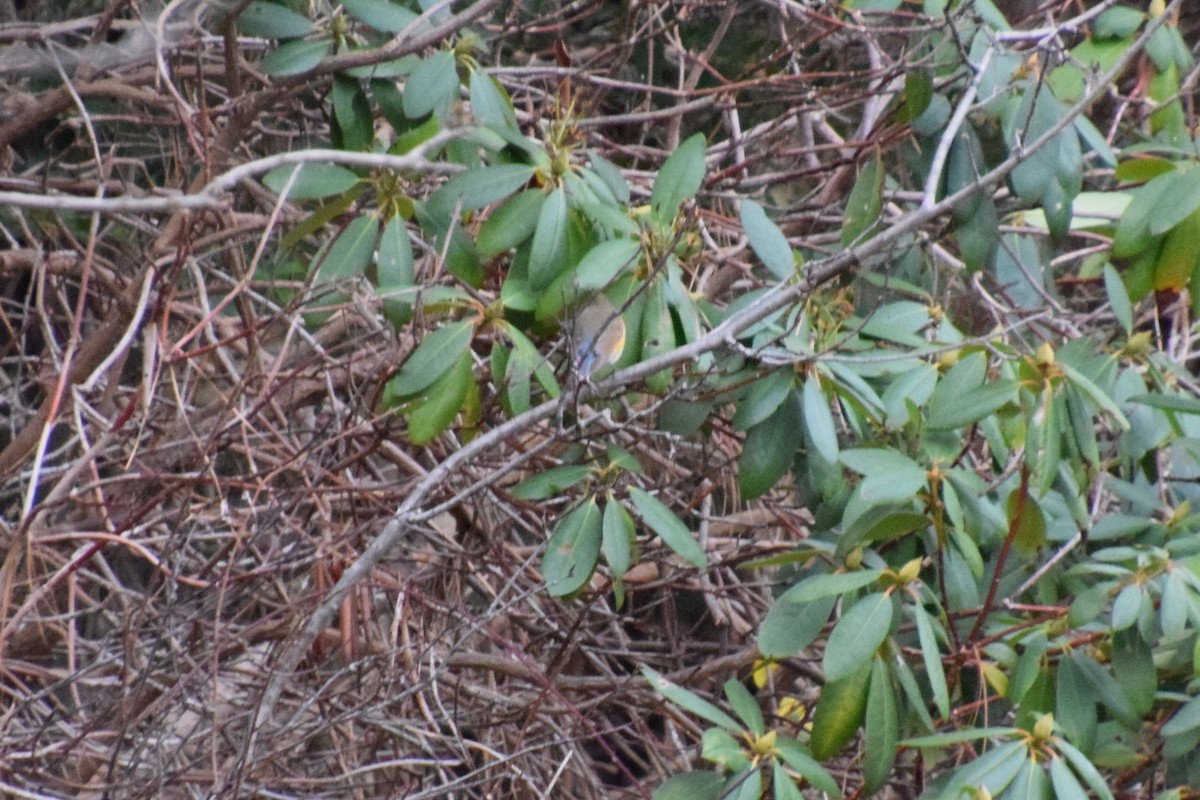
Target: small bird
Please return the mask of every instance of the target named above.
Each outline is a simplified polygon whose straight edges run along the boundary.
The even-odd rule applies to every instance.
[[[588,380],[593,372],[616,362],[622,355],[625,343],[626,331],[624,320],[606,297],[602,294],[597,294],[576,313],[573,325],[575,367],[580,379]]]

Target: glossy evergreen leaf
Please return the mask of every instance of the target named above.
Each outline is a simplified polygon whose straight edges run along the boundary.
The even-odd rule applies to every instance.
[[[738,680],[730,678],[724,685],[723,689],[731,707],[737,716],[744,724],[746,729],[756,736],[762,736],[765,732],[764,718],[756,700],[745,687]]]
[[[1104,282],[1110,305],[1117,320],[1127,335],[1133,331],[1133,318],[1132,305],[1127,290],[1116,269],[1110,264],[1106,264],[1104,268]]]
[[[492,258],[526,241],[535,232],[541,209],[548,195],[539,189],[528,189],[510,197],[491,213],[480,228],[476,243],[480,255],[485,258]]]
[[[372,145],[374,138],[374,122],[371,107],[359,81],[339,75],[334,77],[331,93],[336,133],[335,142],[340,149],[353,151],[366,150]]]
[[[774,794],[774,800],[805,800],[800,790],[779,761],[773,761],[771,766],[772,772],[772,787]]]
[[[769,418],[786,400],[794,385],[794,376],[790,371],[781,369],[771,371],[751,384],[745,395],[739,402],[731,423],[735,430],[747,430]]]
[[[1151,649],[1138,631],[1132,629],[1115,633],[1112,640],[1111,661],[1114,676],[1136,714],[1144,718],[1149,714],[1154,704],[1158,683],[1158,675]]]
[[[405,83],[403,95],[403,108],[405,115],[412,119],[418,119],[434,112],[449,108],[457,99],[460,85],[454,55],[451,51],[439,50],[425,58],[415,67]]]
[[[282,194],[286,188],[288,200],[297,200],[321,198],[336,195],[347,191],[358,183],[359,179],[355,173],[338,165],[309,162],[298,165],[284,165],[271,170],[263,176],[262,181],[267,187],[278,194]],[[297,176],[292,180],[293,172]]]
[[[556,188],[546,198],[539,213],[533,237],[529,261],[529,283],[536,293],[545,289],[569,267],[566,261],[569,217],[566,197],[562,188]]]
[[[350,16],[381,32],[398,33],[405,31],[417,18],[416,14],[408,9],[388,0],[339,0],[340,4]]]
[[[472,364],[470,353],[464,352],[430,387],[408,416],[408,438],[415,445],[427,444],[450,426],[461,409],[473,385],[471,370]]]
[[[593,473],[593,467],[586,465],[562,465],[531,475],[523,480],[510,490],[510,495],[516,499],[529,501],[542,500],[559,496],[572,487],[580,483]]]
[[[332,41],[325,39],[316,40],[295,40],[286,42],[268,53],[260,63],[260,69],[267,75],[274,77],[285,77],[305,73],[318,65],[332,51]]]
[[[743,499],[750,500],[771,490],[791,468],[797,451],[802,441],[802,404],[797,392],[789,391],[780,405],[768,418],[748,431],[739,460],[738,483]]]
[[[669,681],[647,666],[643,665],[640,670],[653,689],[661,694],[667,699],[684,710],[694,715],[736,734],[743,729],[732,717],[711,703],[692,692]]]
[[[1066,757],[1075,773],[1081,777],[1094,794],[1102,800],[1114,800],[1113,795],[1108,787],[1107,782],[1091,762],[1076,748],[1068,742],[1060,740],[1056,742],[1058,748]]]
[[[553,596],[560,597],[574,593],[585,585],[595,570],[601,549],[603,535],[601,513],[594,498],[590,497],[560,520],[548,542],[542,564],[542,570],[548,593]]]
[[[355,278],[361,275],[372,260],[379,234],[379,219],[372,215],[362,215],[355,218],[341,230],[326,250],[320,264],[314,286],[336,281]]]
[[[405,220],[395,215],[384,227],[380,237],[376,261],[377,291],[382,300],[385,315],[395,328],[406,324],[411,316],[412,298],[409,292],[414,285],[414,262],[411,242]]]
[[[928,482],[927,470],[908,457],[894,450],[879,448],[860,448],[841,451],[840,462],[864,476],[859,490],[862,501],[869,503],[899,502],[912,499]]]
[[[657,218],[664,224],[669,224],[676,216],[682,203],[695,197],[703,182],[706,168],[705,161],[705,140],[702,134],[696,133],[678,146],[664,162],[655,180],[651,196],[651,206]]]
[[[724,784],[722,776],[714,772],[704,771],[694,771],[674,775],[657,788],[652,795],[652,800],[721,800]]]
[[[793,770],[800,774],[815,789],[831,797],[837,797],[840,793],[840,789],[837,783],[826,769],[820,764],[803,744],[793,739],[781,736],[775,744],[780,758]]]
[[[822,667],[827,681],[836,681],[855,672],[870,661],[890,632],[894,610],[894,605],[889,593],[875,592],[860,599],[844,613],[830,634],[825,650]]]
[[[1177,736],[1188,732],[1200,727],[1200,697],[1194,697],[1181,706],[1162,727],[1161,732],[1162,736]]]
[[[858,670],[835,681],[828,681],[823,685],[813,716],[810,744],[813,757],[819,761],[826,761],[841,752],[854,736],[864,719],[870,678],[870,664],[863,664]]]
[[[741,210],[741,223],[753,251],[776,279],[787,280],[795,274],[795,261],[791,247],[786,238],[777,226],[766,214],[761,206],[749,200],[743,200]]]
[[[868,793],[876,791],[886,783],[895,763],[899,736],[898,702],[886,662],[881,658],[874,658],[871,663],[871,675],[864,729],[864,784]]]
[[[1007,502],[1007,515],[1010,526],[1015,526],[1014,547],[1020,552],[1026,555],[1033,555],[1047,544],[1046,525],[1045,516],[1038,501],[1031,493],[1026,493],[1023,498],[1019,488],[1009,494]]]
[[[707,568],[709,560],[692,533],[682,521],[666,506],[645,491],[637,487],[630,487],[629,494],[643,522],[660,537],[667,546],[691,564],[702,569]]]
[[[273,39],[286,39],[299,38],[314,32],[317,28],[309,18],[276,3],[253,0],[238,15],[236,23],[239,32],[245,36]]]
[[[810,376],[803,387],[804,422],[808,435],[809,441],[822,458],[831,463],[838,461],[839,451],[837,427],[829,404],[815,376]]]
[[[606,500],[602,523],[602,552],[612,574],[617,608],[623,607],[624,590],[621,578],[630,569],[636,536],[636,528],[633,520],[627,510],[610,496]]]
[[[474,333],[474,325],[468,319],[449,323],[425,336],[397,373],[388,383],[388,392],[396,399],[415,395],[432,385],[468,348]]]
[[[759,628],[757,643],[763,655],[770,658],[786,658],[794,656],[813,642],[827,623],[836,602],[836,597],[830,596],[799,602],[788,600],[785,595],[777,600],[768,611]]]
[[[637,264],[641,250],[641,242],[630,238],[621,237],[601,242],[586,253],[575,269],[576,286],[580,292],[589,292],[605,289],[621,275],[630,272]]]
[[[919,603],[913,603],[912,608],[917,628],[919,642],[926,674],[939,715],[944,719],[950,719],[950,703],[948,687],[942,663],[939,644],[934,631],[933,622],[928,613]]]
[[[862,237],[875,225],[882,211],[882,192],[884,176],[881,154],[877,151],[861,165],[856,181],[848,199],[841,234],[841,241],[844,246],[858,245],[865,241]]]
[[[1017,381],[1002,380],[977,387],[955,395],[950,392],[940,391],[940,385],[934,392],[929,403],[925,423],[927,430],[949,430],[977,423],[1016,399]]]
[[[1051,800],[1051,785],[1046,773],[1039,761],[1032,758],[1026,758],[1021,767],[1004,796],[1016,800]]]
[[[445,183],[426,204],[431,214],[448,215],[482,209],[492,204],[510,197],[515,192],[525,186],[534,175],[534,169],[528,165],[518,164],[500,164],[476,168],[458,173]]]
[[[1068,766],[1064,759],[1057,757],[1051,757],[1048,768],[1056,800],[1087,800],[1088,794]]]

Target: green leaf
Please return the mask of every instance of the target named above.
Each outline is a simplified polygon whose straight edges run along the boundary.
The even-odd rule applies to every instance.
[[[623,605],[624,590],[620,579],[631,567],[632,551],[636,536],[636,530],[634,522],[627,510],[610,496],[606,500],[603,517],[602,553],[612,573],[618,608]]]
[[[451,424],[461,409],[473,385],[471,372],[472,360],[469,352],[464,352],[427,391],[422,400],[411,412],[408,419],[408,437],[414,445],[424,445],[431,441]]]
[[[1112,417],[1114,422],[1124,431],[1130,430],[1130,422],[1112,399],[1080,371],[1064,361],[1059,361],[1058,365],[1070,383],[1080,390],[1089,400]]]
[[[748,500],[758,497],[770,490],[791,468],[802,439],[802,404],[797,392],[789,391],[781,404],[769,418],[748,431],[739,460],[738,483],[743,499]]]
[[[666,506],[649,494],[637,487],[631,487],[628,492],[641,518],[663,541],[671,549],[691,564],[702,569],[707,568],[708,562],[706,555],[687,526]]]
[[[454,364],[468,348],[474,334],[474,325],[469,319],[450,323],[427,335],[393,378],[387,383],[387,392],[396,399],[416,395],[434,383],[446,370],[448,365]]]
[[[901,109],[897,116],[900,123],[911,123],[920,117],[930,105],[933,95],[933,77],[927,69],[910,69],[905,72],[905,86],[903,104]]]
[[[994,748],[957,771],[941,796],[945,798],[962,798],[964,789],[979,787],[986,789],[992,797],[1000,795],[1015,778],[1028,758],[1028,749],[1023,741],[1011,741]]]
[[[749,389],[739,403],[735,412],[731,423],[735,430],[745,431],[769,418],[787,398],[794,385],[794,373],[789,370],[778,369],[770,372],[750,385]]]
[[[359,277],[370,263],[374,253],[379,233],[379,221],[374,215],[363,215],[355,218],[338,234],[327,249],[319,267],[314,286],[319,286],[325,283]]]
[[[868,794],[876,791],[886,783],[896,759],[896,752],[899,735],[899,722],[896,697],[887,666],[883,659],[877,658],[872,660],[869,696],[865,719],[864,758],[863,766],[865,787]]]
[[[1163,726],[1160,733],[1164,736],[1174,736],[1186,733],[1200,727],[1200,697],[1194,697],[1179,708],[1171,718]]]
[[[971,728],[926,736],[908,738],[900,742],[903,746],[911,748],[934,748],[941,749],[972,741],[1010,735],[1014,734],[1014,729],[1010,727],[984,727],[980,728]]]
[[[1155,212],[1148,221],[1148,230],[1151,235],[1161,235],[1171,230],[1194,212],[1200,208],[1200,169],[1180,170],[1173,187],[1177,193],[1168,200],[1162,197],[1155,207]]]
[[[1121,278],[1121,273],[1116,271],[1116,267],[1109,264],[1104,264],[1104,289],[1109,293],[1109,304],[1112,308],[1112,313],[1117,319],[1127,336],[1133,332],[1133,303],[1129,303],[1129,294]]]
[[[774,793],[774,800],[804,800],[804,796],[794,782],[780,762],[777,760],[772,762],[772,786]]]
[[[756,700],[738,680],[731,678],[724,685],[723,689],[731,707],[750,732],[757,736],[762,736],[765,732],[764,718]]]
[[[381,296],[385,315],[397,327],[407,322],[411,315],[412,303],[394,293],[405,293],[414,286],[414,264],[412,247],[405,220],[397,215],[385,225],[380,238],[376,263],[377,281],[377,292]]]
[[[1116,6],[1106,10],[1094,21],[1093,36],[1099,39],[1123,39],[1134,33],[1146,19],[1146,14],[1133,8],[1122,6]]]
[[[1114,675],[1135,713],[1144,719],[1153,708],[1158,682],[1158,676],[1151,649],[1137,630],[1131,629],[1114,633],[1111,660]]]
[[[750,200],[743,200],[741,210],[741,223],[752,249],[774,277],[780,280],[786,280],[794,275],[796,271],[794,256],[790,245],[781,231],[766,214],[762,207]]]
[[[882,194],[884,171],[880,152],[876,151],[861,167],[857,179],[848,199],[841,235],[842,246],[861,244],[862,238],[875,224],[879,217],[882,209]]]
[[[1049,771],[1051,780],[1057,800],[1088,800],[1088,794],[1063,759],[1056,756],[1051,758],[1049,764]]]
[[[780,758],[792,769],[804,777],[807,782],[815,789],[831,797],[836,797],[840,795],[840,789],[837,782],[833,778],[815,759],[805,746],[798,741],[785,737],[780,737],[775,744]]]
[[[1121,590],[1114,601],[1112,611],[1112,626],[1115,631],[1121,631],[1129,628],[1136,623],[1141,609],[1143,594],[1142,586],[1132,582]]]
[[[414,68],[405,85],[403,96],[403,111],[410,119],[418,119],[437,110],[449,108],[458,97],[459,81],[454,54],[449,51],[441,50],[430,55]]]
[[[1020,800],[1050,800],[1050,794],[1051,788],[1044,769],[1036,759],[1026,758],[1023,762],[1021,768],[1006,793],[1004,797],[1020,798]]]
[[[534,501],[547,499],[560,496],[568,489],[583,481],[593,472],[593,467],[586,465],[563,465],[529,476],[516,485],[510,492],[511,497],[519,500]]]
[[[795,603],[807,603],[820,598],[831,597],[848,593],[878,581],[884,572],[877,569],[866,569],[856,571],[831,574],[820,574],[804,579],[780,596],[779,601],[787,601]]]
[[[284,43],[263,58],[259,66],[264,73],[273,77],[285,77],[304,73],[315,67],[331,52],[333,41],[326,39],[316,40],[295,40]]]
[[[406,30],[418,17],[415,13],[387,0],[340,0],[340,3],[349,15],[379,31],[390,33],[399,33]]]
[[[575,272],[577,289],[581,292],[590,292],[605,289],[619,276],[628,272],[636,265],[641,251],[641,243],[634,239],[622,237],[599,243],[585,254],[577,266]]]
[[[601,515],[594,498],[590,497],[560,520],[548,542],[542,565],[542,570],[550,595],[559,597],[571,594],[583,587],[593,574],[599,557],[602,541],[602,526]]]
[[[374,122],[371,107],[359,81],[336,74],[333,81],[331,96],[336,124],[335,131],[337,135],[335,142],[340,149],[352,151],[367,150],[374,141]]]
[[[686,140],[667,158],[657,176],[651,193],[651,206],[657,219],[666,224],[674,220],[683,202],[694,197],[702,185],[705,173],[705,140],[702,134],[697,133]]]
[[[1060,739],[1056,743],[1057,747],[1065,756],[1076,774],[1083,778],[1088,787],[1102,800],[1115,800],[1105,779],[1086,756],[1068,742]]]
[[[760,651],[768,658],[788,658],[794,656],[814,641],[828,621],[837,597],[830,596],[799,602],[794,602],[786,599],[786,594],[775,602],[760,625],[757,642]]]
[[[949,392],[940,391],[941,385],[934,392],[928,406],[925,425],[928,430],[949,430],[966,426],[980,421],[1016,399],[1017,381],[1004,380],[988,384],[954,395]]]
[[[674,775],[662,784],[652,795],[652,800],[720,800],[723,793],[724,779],[717,773],[705,771],[694,771]]]
[[[914,603],[912,607],[917,627],[919,641],[926,673],[938,712],[943,719],[950,719],[950,703],[947,682],[943,668],[939,646],[933,627],[933,622],[928,613],[919,603]]]
[[[553,190],[542,205],[533,237],[529,261],[529,277],[531,288],[539,293],[547,288],[557,278],[567,270],[568,208],[565,193],[561,187]]]
[[[1018,488],[1010,493],[1007,500],[1007,516],[1010,526],[1015,525],[1014,547],[1021,553],[1030,557],[1047,544],[1046,521],[1040,505],[1032,494],[1026,492],[1022,498],[1022,490]],[[1018,508],[1020,513],[1019,519],[1017,518]]]
[[[518,131],[518,126],[511,100],[507,92],[495,78],[479,69],[471,71],[469,82],[469,93],[472,114],[478,122],[498,128]]]
[[[742,770],[751,765],[750,758],[741,743],[729,732],[722,728],[712,727],[703,732],[701,746],[701,757],[705,760],[715,764],[725,772]]]
[[[866,595],[844,613],[829,636],[823,659],[823,670],[827,680],[835,681],[852,674],[872,658],[889,633],[893,619],[894,605],[889,595],[883,591]]]
[[[321,198],[339,194],[347,191],[358,183],[359,179],[355,173],[343,167],[333,164],[308,162],[298,165],[284,165],[271,170],[263,176],[262,183],[277,194],[283,194],[286,187],[288,200],[297,200]],[[297,176],[288,189],[287,185],[294,171]]]
[[[1189,396],[1170,394],[1142,394],[1129,397],[1128,401],[1155,408],[1188,414],[1200,414],[1200,400]]]
[[[534,176],[534,168],[521,164],[502,164],[482,167],[458,173],[445,183],[430,199],[427,206],[430,213],[448,216],[457,212],[475,211],[507,198],[527,183]]]
[[[528,189],[509,198],[491,213],[481,226],[475,243],[482,258],[489,259],[519,245],[531,236],[536,228],[541,209],[546,199],[546,194],[539,189]]]
[[[858,670],[838,680],[827,682],[822,688],[813,716],[810,744],[813,756],[819,761],[826,761],[839,753],[854,736],[865,715],[871,669],[869,664],[864,664]]]
[[[926,470],[908,457],[894,450],[878,448],[861,448],[841,451],[840,461],[865,477],[858,491],[864,502],[872,504],[910,500],[927,485],[928,477]]]
[[[719,708],[690,691],[669,681],[647,666],[643,665],[640,670],[653,689],[657,691],[670,701],[686,711],[734,733],[739,733],[742,729],[738,722]]]
[[[277,4],[256,0],[247,5],[237,17],[236,25],[240,33],[246,36],[273,39],[287,39],[303,37],[315,31],[317,26],[307,17]]]
[[[1055,721],[1068,738],[1080,744],[1086,750],[1090,751],[1095,740],[1095,734],[1098,717],[1095,689],[1080,667],[1077,659],[1073,656],[1063,659],[1060,663],[1056,678]]]
[[[810,376],[803,387],[804,423],[814,449],[828,462],[833,463],[838,460],[839,450],[836,425],[828,401],[814,376]]]

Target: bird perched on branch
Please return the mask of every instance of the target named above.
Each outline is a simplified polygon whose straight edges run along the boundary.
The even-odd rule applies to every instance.
[[[620,314],[603,294],[597,294],[577,312],[574,318],[572,331],[575,341],[573,356],[577,375],[583,380],[588,380],[592,373],[618,361],[624,349],[626,334],[625,324]]]

